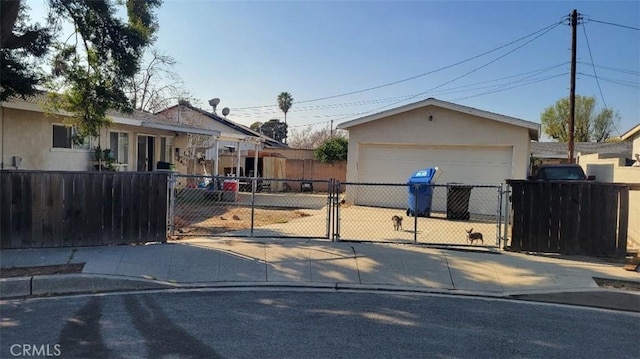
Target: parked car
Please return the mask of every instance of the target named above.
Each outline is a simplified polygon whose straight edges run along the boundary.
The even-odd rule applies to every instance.
[[[545,165],[541,165],[535,175],[529,176],[527,179],[537,181],[582,181],[589,180],[587,181],[595,180],[595,176],[586,176],[581,166],[576,164],[547,164]]]

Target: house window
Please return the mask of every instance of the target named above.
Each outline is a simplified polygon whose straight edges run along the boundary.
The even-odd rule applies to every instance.
[[[110,132],[110,148],[117,163],[122,164],[128,164],[129,138],[129,134],[124,132]]]
[[[173,144],[173,138],[167,137],[161,137],[160,140],[160,151],[161,149],[160,157],[160,161],[172,163]]]
[[[91,149],[91,142],[92,142],[90,137],[80,138],[77,133],[77,129],[74,127],[70,127],[62,125],[53,124],[53,148],[83,149]]]

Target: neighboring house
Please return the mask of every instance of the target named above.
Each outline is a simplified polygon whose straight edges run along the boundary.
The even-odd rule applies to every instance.
[[[425,100],[339,124],[336,128],[350,131],[347,167],[347,182],[385,183],[406,183],[408,178],[419,169],[437,166],[443,171],[437,183],[457,182],[471,184],[502,184],[507,179],[524,179],[527,175],[531,140],[538,140],[540,124],[435,99],[430,98]],[[390,192],[386,193],[375,187],[367,187],[350,193],[348,187],[346,200],[358,204],[404,208],[407,200]],[[435,191],[433,203],[447,203],[438,197],[443,191]]]
[[[597,182],[627,183],[632,184],[629,194],[629,201],[628,232],[627,236],[628,248],[640,249],[640,167],[635,167],[631,165],[635,162],[630,160],[636,153],[640,153],[640,123],[624,133],[621,137],[622,143],[629,149],[623,155],[617,156],[604,155],[600,153],[596,153],[578,156],[577,163],[581,165],[585,171],[587,175],[595,176]]]
[[[632,151],[632,157],[634,161],[640,162],[640,123],[639,123],[628,131],[621,135],[621,140],[627,143],[631,143]]]
[[[576,142],[574,145],[574,157],[576,158],[582,155],[594,154],[595,153],[599,154],[603,157],[613,158],[614,157],[631,158],[632,151],[630,142],[623,141],[621,142],[606,142],[602,143],[592,142]],[[539,164],[568,163],[568,144],[559,142],[542,142],[532,141],[531,146],[531,157]]]
[[[173,162],[175,157],[175,149],[186,144],[187,135],[218,136],[220,132],[192,125],[171,123],[158,116],[139,111],[128,114],[112,112],[108,114],[113,123],[107,128],[102,128],[97,138],[86,138],[81,145],[72,142],[75,132],[73,128],[64,125],[64,114],[50,115],[46,114],[41,105],[46,101],[46,92],[24,99],[10,99],[0,104],[0,156],[3,169],[16,168],[30,170],[53,170],[84,171],[93,170],[97,167],[94,155],[95,148],[99,146],[103,149],[110,149],[115,161],[114,168],[119,171],[152,171],[157,169],[158,162]]]
[[[161,111],[155,114],[172,123],[182,125],[193,125],[242,138],[246,137],[260,139],[262,145],[258,150],[264,150],[288,149],[287,145],[259,133],[218,115],[193,106],[184,100],[178,104]],[[239,143],[235,140],[220,140],[217,149],[219,160],[218,175],[236,174],[238,165],[238,154],[240,161],[240,176],[250,175],[250,171],[254,168],[255,144],[249,141]],[[264,156],[259,155],[258,162],[258,172],[262,177],[278,178],[282,177],[276,173],[269,173],[271,168],[280,167],[270,164],[264,165]],[[216,146],[212,147],[199,149],[207,161],[213,160],[216,156]],[[280,161],[273,157],[266,157],[268,161]]]

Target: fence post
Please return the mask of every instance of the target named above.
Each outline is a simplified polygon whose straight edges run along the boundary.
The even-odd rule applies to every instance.
[[[257,180],[254,176],[252,179],[252,184],[251,189],[252,187],[251,200],[251,216],[250,233],[250,237],[252,237],[253,239],[254,233],[254,227],[255,207],[255,195],[257,188]]]
[[[502,222],[503,192],[504,190],[503,185],[505,185],[501,183],[498,188],[498,192],[497,215],[497,219],[496,226],[497,224],[496,239],[496,247],[500,249],[500,245],[502,237],[502,232],[501,234],[502,226]]]
[[[340,241],[340,204],[338,198],[338,196],[334,196],[334,207],[335,211],[334,224],[334,233],[333,235],[334,241]],[[336,188],[338,189],[337,191],[339,192],[340,185],[340,181],[335,181]]]
[[[504,227],[502,239],[503,249],[507,249],[508,235],[508,231],[510,219],[510,211],[511,213],[510,205],[511,201],[510,200],[511,187],[508,183],[505,187],[504,195],[503,197],[505,209],[504,212]]]
[[[333,242],[333,239],[330,234],[331,230],[331,220],[332,206],[334,190],[334,183],[335,179],[331,178],[333,179],[329,179],[328,186],[327,206],[326,221],[326,237],[327,239],[331,239]]]
[[[174,228],[175,206],[175,197],[176,193],[175,189],[177,180],[176,172],[170,172],[169,176],[168,187],[168,192],[169,190],[168,197],[168,215],[169,219],[168,220],[170,236],[173,237],[174,235]]]
[[[417,242],[417,232],[418,212],[418,196],[419,184],[415,184],[414,187],[414,206],[413,210],[414,218],[414,244],[418,243]]]

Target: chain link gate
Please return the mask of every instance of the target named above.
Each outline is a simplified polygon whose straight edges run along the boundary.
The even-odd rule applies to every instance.
[[[499,248],[506,238],[508,209],[503,185],[470,185],[455,183],[443,185],[429,184],[336,182],[335,196],[341,197],[333,212],[332,218],[334,230],[332,240],[375,242],[406,243],[436,245],[479,246]]]
[[[334,241],[362,241],[448,245],[469,245],[499,248],[507,238],[509,208],[503,185],[481,185],[387,184],[340,182],[336,180],[269,179],[246,177],[209,177],[172,173],[169,182],[169,230],[171,236],[210,236],[272,238],[322,238]],[[394,217],[400,220],[394,224]]]
[[[290,238],[330,238],[330,214],[332,200],[329,180],[277,179],[246,177],[233,177],[172,174],[169,183],[169,232],[171,236],[204,236]]]

